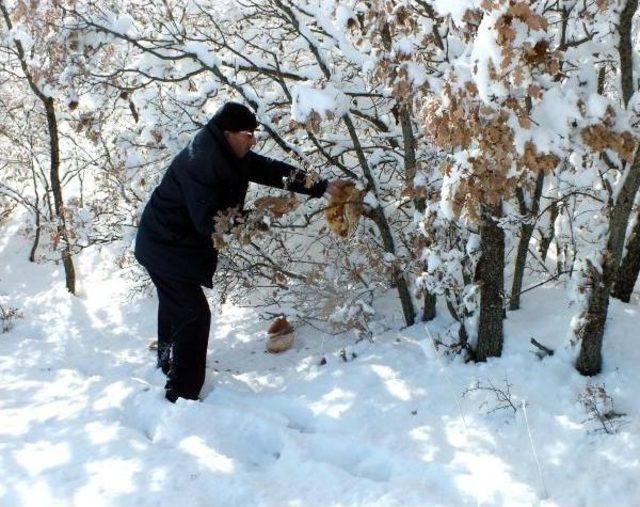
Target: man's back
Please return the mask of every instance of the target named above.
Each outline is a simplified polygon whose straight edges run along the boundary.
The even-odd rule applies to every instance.
[[[174,158],[158,187],[154,191],[142,214],[136,244],[135,254],[139,262],[150,270],[178,280],[184,280],[209,286],[215,269],[216,254],[213,248],[211,237],[213,230],[213,216],[226,206],[228,199],[221,198],[225,193],[229,194],[229,189],[224,189],[221,174],[231,172],[229,161],[211,132],[205,127],[199,131],[189,145]]]

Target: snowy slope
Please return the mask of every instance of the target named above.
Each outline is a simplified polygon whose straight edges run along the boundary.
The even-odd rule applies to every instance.
[[[126,285],[113,267],[109,250],[84,252],[77,263],[84,296],[75,299],[65,292],[62,270],[54,265],[32,265],[25,260],[30,246],[17,236],[0,237],[0,290],[24,315],[9,332],[0,337],[0,506],[325,506],[329,505],[424,506],[640,506],[640,405],[635,387],[640,384],[638,340],[638,302],[627,306],[614,301],[606,340],[604,373],[591,382],[605,385],[618,411],[626,413],[615,435],[599,431],[578,400],[588,381],[571,369],[571,353],[565,349],[571,312],[560,288],[541,288],[525,296],[522,310],[508,315],[504,357],[481,365],[465,364],[436,353],[423,325],[380,333],[374,342],[354,345],[351,337],[323,337],[313,330],[298,329],[296,348],[278,356],[263,354],[267,324],[250,311],[225,306],[214,318],[203,403],[180,400],[175,406],[163,400],[163,380],[146,345],[155,334],[155,300],[126,301]],[[504,378],[511,384],[512,402],[519,408],[490,411],[499,405],[494,394],[483,390],[461,395],[477,381],[505,388]],[[530,336],[559,351],[542,362],[531,352]],[[443,310],[440,318],[428,327],[434,336],[449,324]],[[524,400],[533,443],[532,449],[521,404]],[[347,347],[347,362],[339,357],[340,348]],[[533,448],[541,464],[539,475]]]

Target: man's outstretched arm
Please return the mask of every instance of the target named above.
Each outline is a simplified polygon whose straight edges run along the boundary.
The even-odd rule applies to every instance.
[[[314,183],[310,186],[307,185],[307,173],[287,163],[257,154],[253,152],[249,152],[246,157],[246,164],[249,180],[256,183],[282,189],[290,190],[294,192],[309,195],[313,197],[321,197],[327,190],[329,183],[327,180],[322,179]]]

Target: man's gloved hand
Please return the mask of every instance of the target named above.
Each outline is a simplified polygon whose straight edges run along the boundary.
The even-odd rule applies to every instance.
[[[270,226],[262,220],[257,220],[254,225],[255,229],[262,232],[266,232],[270,230]]]
[[[345,238],[354,230],[362,213],[363,205],[363,193],[357,189],[352,181],[344,180],[336,180],[329,183],[327,187],[327,192],[330,196],[326,210],[326,218],[329,228],[340,237]]]
[[[326,192],[331,196],[339,195],[344,192],[345,188],[352,186],[354,186],[353,182],[345,179],[335,179],[337,180],[330,181],[327,186]]]

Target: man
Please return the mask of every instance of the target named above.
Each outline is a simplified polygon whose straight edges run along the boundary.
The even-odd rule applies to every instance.
[[[201,286],[212,288],[212,278],[216,269],[217,255],[212,239],[215,215],[232,207],[243,208],[249,181],[321,198],[326,191],[335,192],[344,182],[320,181],[309,188],[305,186],[306,174],[291,165],[253,153],[251,149],[256,143],[254,132],[258,125],[255,115],[241,103],[229,102],[221,107],[209,122],[173,160],[159,185],[154,191],[142,214],[136,240],[135,257],[147,270],[158,292],[158,365],[168,377],[165,389],[167,399],[174,403],[178,398],[197,399],[205,377],[206,359],[211,313]]]

